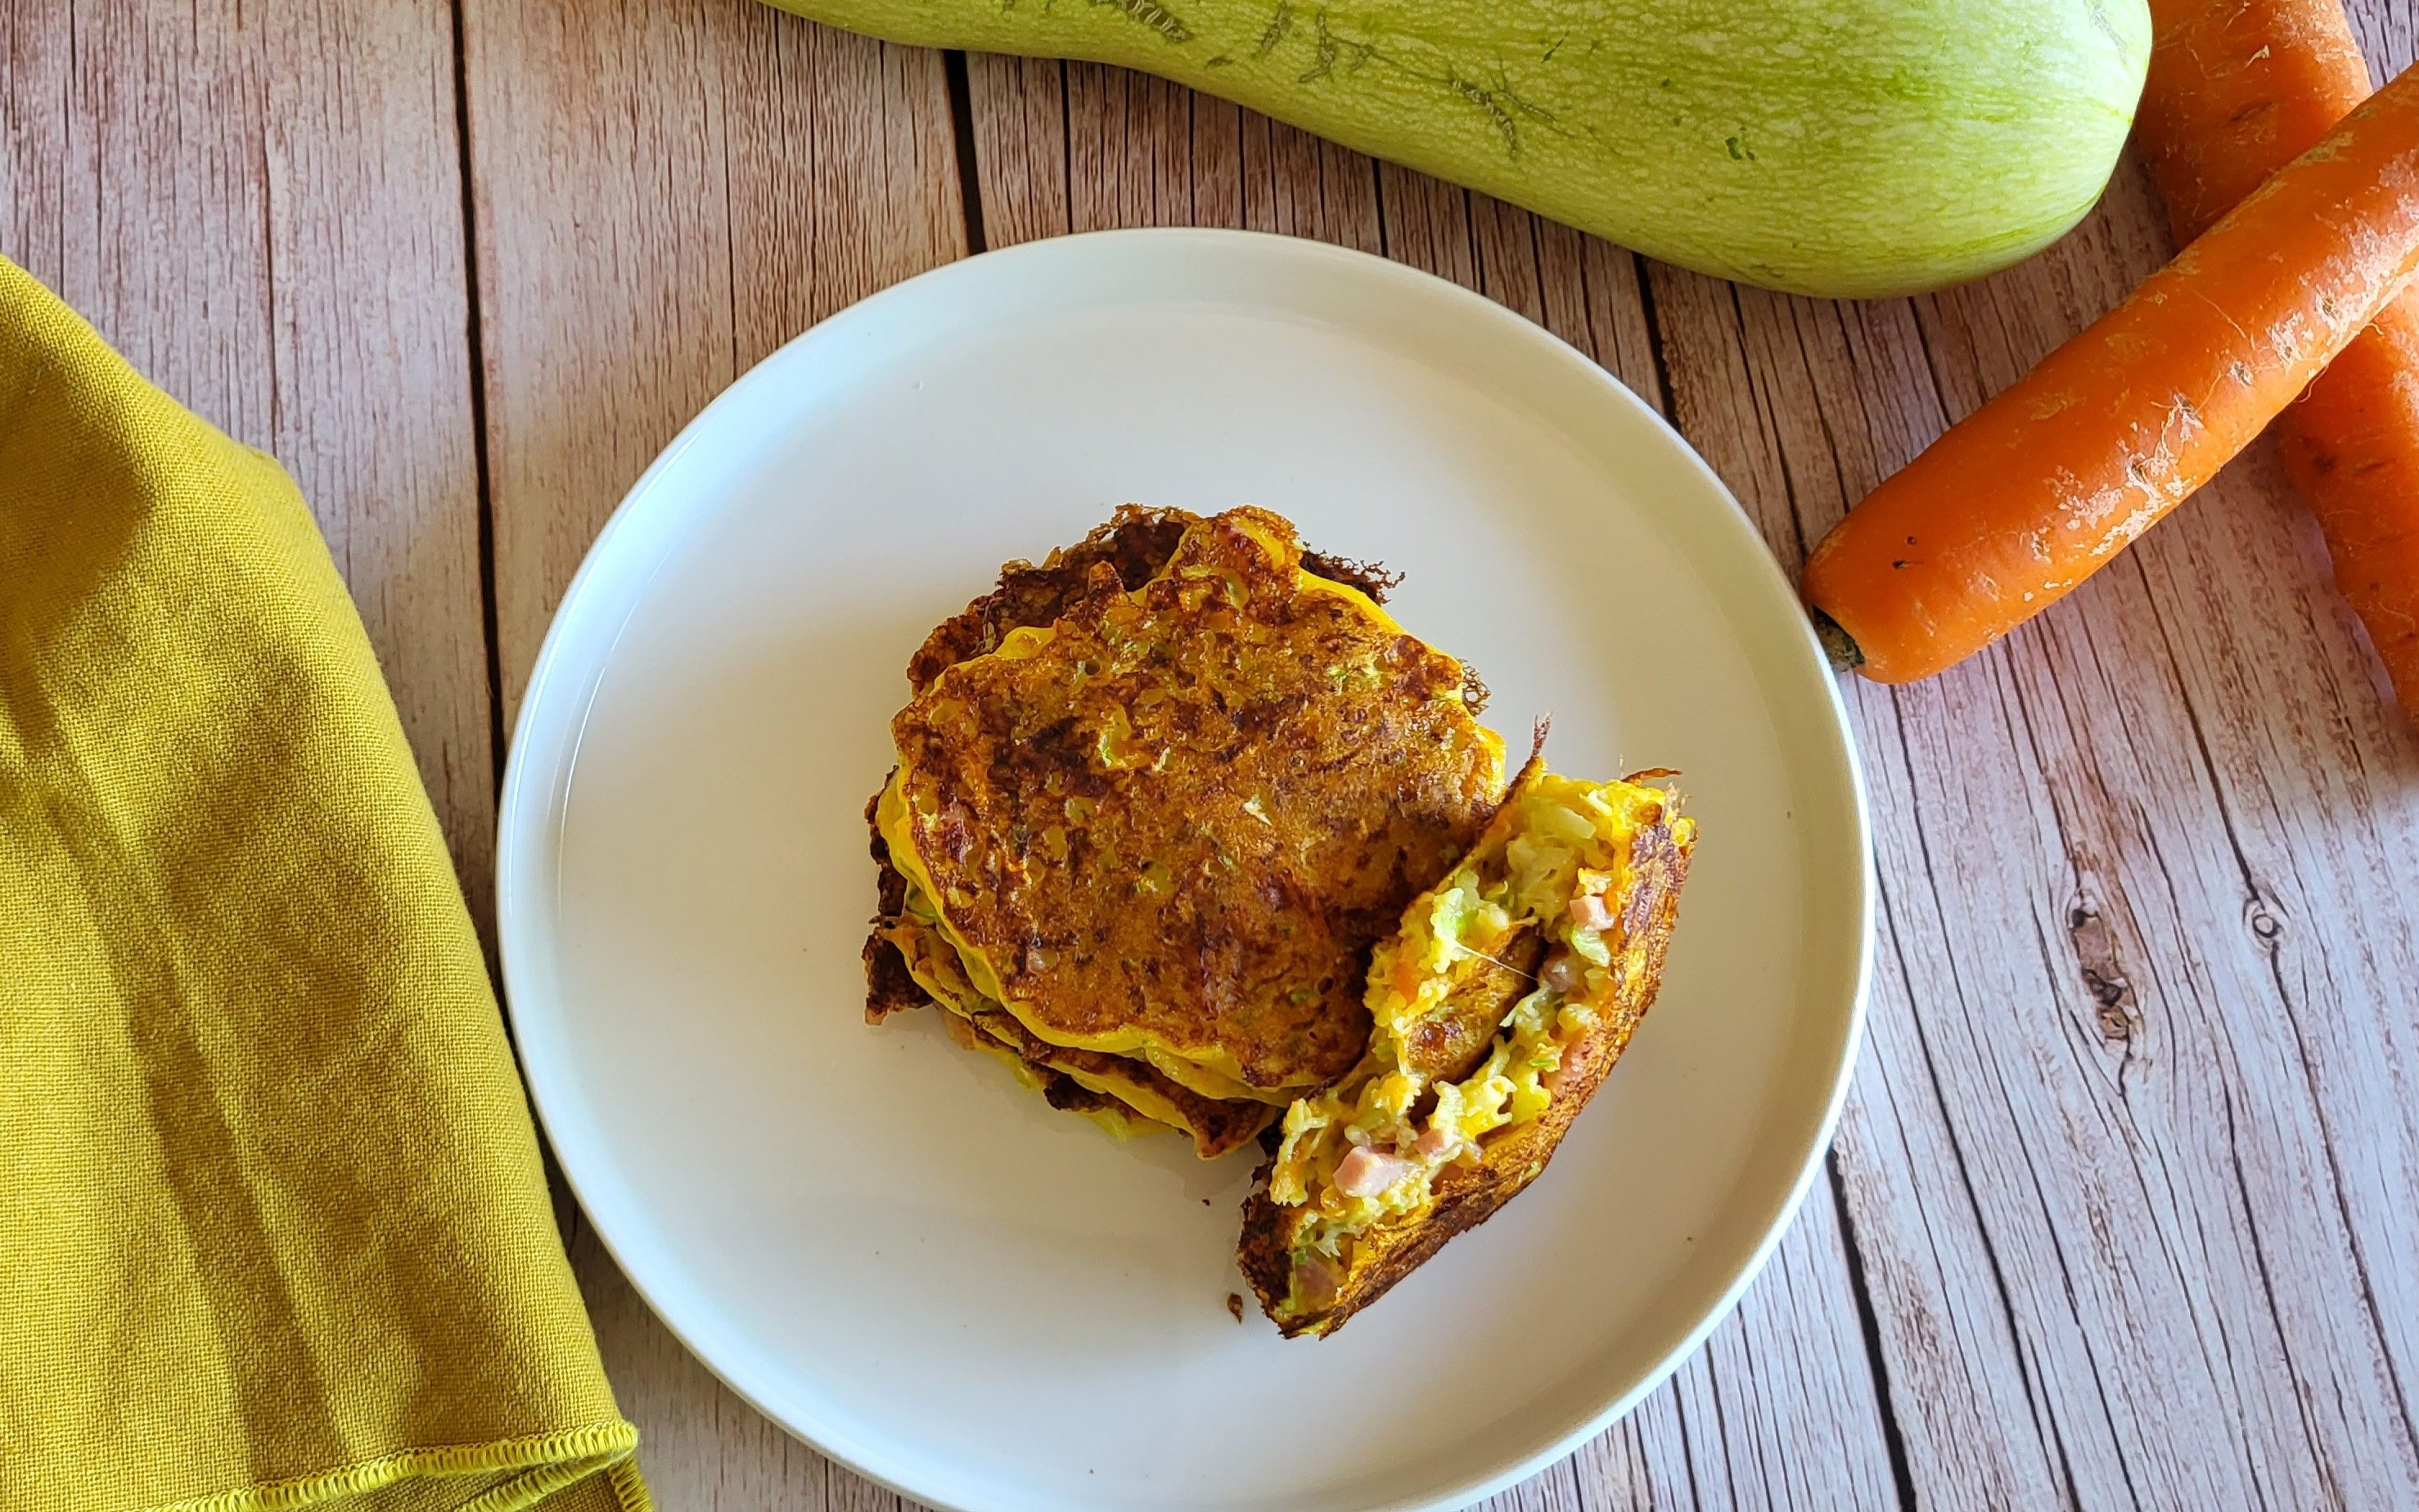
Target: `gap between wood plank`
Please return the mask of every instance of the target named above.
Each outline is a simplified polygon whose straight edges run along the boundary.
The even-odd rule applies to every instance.
[[[1952,1123],[1944,1123],[1942,1129],[1998,1301],[2020,1381],[2039,1420],[2046,1420],[2056,1433],[2057,1404],[2046,1381],[2037,1381],[2024,1353],[2025,1335],[1996,1239],[1990,1229],[1963,1138]],[[1907,798],[1926,885],[1931,889],[1934,915],[1949,918],[1949,904],[1941,894],[1917,795],[1910,789]],[[1946,1107],[1950,1096],[1920,1013],[1910,1016],[1915,1039],[1934,1098]],[[1909,964],[1887,883],[1876,887],[1885,924],[1888,928],[1902,980],[1912,985],[1916,979]],[[1906,714],[1899,688],[1887,690],[1892,724],[1899,740],[1901,762],[1909,773],[1918,770],[1906,728]],[[2121,1442],[2115,1415],[2108,1406],[2095,1365],[2092,1374],[2111,1437]],[[1961,1011],[1970,1020],[1972,1013],[1953,959],[1947,964]],[[2130,1468],[2119,1458],[2131,1506],[2140,1512],[2140,1498],[2132,1482]],[[2081,1488],[2070,1487],[2080,1503]]]
[[[500,807],[507,758],[494,525],[489,470],[488,426],[478,230],[475,209],[474,169],[470,133],[464,0],[455,0],[448,7],[452,28],[455,117],[462,218],[469,386],[482,624],[488,690],[492,784]],[[501,956],[488,966],[501,987]]]
[[[1825,1150],[1824,1166],[1840,1224],[1841,1245],[1856,1311],[1866,1351],[1887,1458],[1902,1512],[1916,1512],[1918,1504],[1903,1435],[1896,1415],[1880,1330],[1871,1295],[1856,1222],[1850,1209],[1835,1147]]]
[[[1668,424],[1677,431],[1676,401],[1657,302],[1644,259],[1639,254],[1622,250],[1630,258],[1648,342],[1648,347],[1657,388],[1656,409]]]
[[[968,255],[978,255],[988,250],[976,147],[967,57],[962,49],[944,53],[944,68],[956,156],[957,175]]]
[[[2419,1419],[2415,1419],[2376,1296],[2365,1251],[2346,1197],[2337,1138],[2323,1104],[2314,1096],[2312,1103],[2338,1220],[2343,1226],[2347,1250],[2360,1287],[2361,1298],[2406,1433],[2419,1444]],[[2219,766],[2210,745],[2199,707],[2179,677],[2180,700],[2249,906],[2266,910],[2268,898],[2240,836]],[[2286,980],[2281,957],[2273,946],[2263,953],[2277,995],[2280,1013],[2291,1032],[2303,1072],[2314,1091],[2321,1083],[2311,1060],[2302,1022],[2303,1011]],[[2165,614],[2152,598],[2153,620],[2171,663],[2181,666]],[[2283,1342],[2285,1319],[2276,1306],[2272,1285],[2268,1302]],[[2256,1216],[2245,1189],[2245,1217],[2256,1238]],[[2138,558],[2130,558],[2129,563],[2147,583],[2147,571]],[[2229,1092],[2227,1107],[2230,1144],[2233,1138],[2233,1111]],[[2261,1280],[2267,1281],[2264,1255],[2261,1258]]]

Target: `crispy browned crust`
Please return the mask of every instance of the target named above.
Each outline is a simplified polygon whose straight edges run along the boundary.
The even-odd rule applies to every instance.
[[[1146,1119],[1112,1097],[1086,1088],[1062,1072],[1027,1063],[1025,1068],[1048,1104],[1055,1109],[1087,1116],[1103,1112],[1117,1112],[1138,1125],[1148,1126],[1155,1121]],[[981,1031],[953,1014],[946,1019],[951,1038],[966,1049],[989,1054]]]
[[[1061,1044],[1134,1034],[1270,1089],[1313,1086],[1348,1071],[1366,1047],[1361,980],[1369,947],[1468,846],[1502,798],[1500,756],[1462,702],[1460,663],[1336,595],[1302,587],[1288,525],[1265,512],[1238,510],[1188,530],[1165,570],[1131,597],[1107,560],[1094,560],[1082,595],[1067,600],[1051,642],[1030,658],[969,661],[945,671],[893,722],[910,825],[953,929],[981,953],[1036,1031]]]
[[[1126,504],[1077,544],[1054,550],[1040,566],[1022,560],[1004,564],[995,588],[932,630],[907,666],[911,687],[918,694],[948,667],[995,649],[1002,638],[1017,628],[1052,625],[1086,591],[1094,563],[1108,563],[1125,591],[1136,589],[1164,567],[1184,530],[1200,517],[1184,510]],[[877,1024],[889,1014],[932,1001],[907,971],[904,959],[884,935],[897,921],[903,905],[904,878],[890,865],[887,847],[875,825],[879,790],[865,808],[880,889],[877,913],[862,953],[868,979],[867,1021]],[[1402,578],[1379,563],[1360,562],[1305,549],[1302,564],[1316,575],[1353,586],[1381,603]],[[1464,695],[1473,716],[1483,708],[1487,690],[1474,671],[1464,668]]]
[[[1114,1111],[1146,1123],[1149,1122],[1113,1097],[1088,1089],[1063,1073],[1042,1068],[1037,1068],[1042,1083],[1041,1089],[1045,1101],[1055,1109],[1081,1114]]]
[[[1105,1079],[1131,1079],[1178,1110],[1201,1159],[1218,1158],[1252,1141],[1280,1111],[1270,1103],[1207,1098],[1164,1076],[1146,1061],[1051,1045],[1036,1037],[1009,1013],[999,1011],[973,1016],[978,1030],[1016,1055],[1038,1078],[1052,1106],[1086,1113],[1120,1101],[1085,1086],[1069,1072],[1081,1072]],[[915,979],[889,932],[899,924],[904,908],[906,880],[891,861],[886,842],[875,828],[871,848],[878,872],[879,909],[862,953],[868,979],[867,1022],[878,1024],[893,1012],[928,1005],[948,1012]],[[1151,1117],[1128,1107],[1137,1117]]]
[[[995,588],[933,629],[911,658],[906,671],[913,690],[919,693],[948,667],[994,650],[1003,637],[1016,628],[1052,624],[1086,585],[1094,563],[1107,562],[1129,590],[1148,579],[1165,562],[1193,516],[1183,511],[1147,509],[1128,503],[1079,543],[1055,550],[1041,566],[1020,560],[1004,564]],[[881,794],[879,789],[864,810],[877,871],[878,908],[861,953],[868,979],[867,1021],[877,1025],[890,1014],[932,1001],[910,975],[904,958],[886,936],[903,909],[904,879],[890,862],[888,849],[875,823]]]
[[[1269,1103],[1208,1098],[1176,1083],[1143,1060],[1051,1045],[1032,1035],[1012,1014],[998,1011],[973,1016],[980,1030],[1009,1048],[1035,1072],[1072,1079],[1075,1072],[1136,1083],[1173,1105],[1182,1119],[1181,1130],[1193,1136],[1199,1159],[1215,1159],[1249,1143],[1272,1122],[1280,1110]]]
[[[861,955],[867,977],[866,1022],[878,1025],[892,1013],[924,1005],[932,1000],[915,980],[902,955],[886,933],[897,924],[904,909],[905,879],[890,861],[888,847],[873,821],[880,797],[879,791],[867,806],[866,814],[871,836],[871,852],[877,868],[877,911]]]
[[[1403,581],[1403,575],[1387,568],[1381,563],[1348,559],[1304,548],[1301,565],[1315,576],[1353,587],[1379,604]]]
[[[1634,978],[1617,983],[1612,1007],[1596,1028],[1565,1054],[1560,1088],[1548,1110],[1534,1122],[1508,1129],[1487,1143],[1475,1167],[1449,1166],[1437,1178],[1435,1206],[1412,1220],[1364,1234],[1335,1304],[1327,1310],[1279,1323],[1286,1335],[1332,1333],[1410,1273],[1456,1236],[1482,1224],[1542,1173],[1568,1128],[1615,1064],[1655,997],[1688,862],[1688,848],[1675,841],[1669,818],[1640,832],[1633,842],[1632,883],[1621,914],[1625,939],[1645,941],[1644,965]],[[1238,1260],[1271,1318],[1288,1293],[1290,1241],[1307,1210],[1277,1207],[1265,1196],[1271,1155],[1258,1173],[1259,1184],[1246,1203]]]
[[[1354,587],[1381,606],[1404,579],[1404,575],[1379,563],[1338,557],[1304,548],[1302,559],[1302,567],[1316,576]],[[1488,687],[1474,668],[1463,666],[1462,696],[1472,716],[1483,713],[1491,696]]]
[[[1503,1006],[1515,1002],[1533,985],[1536,969],[1545,953],[1546,937],[1533,923],[1523,928],[1498,949],[1495,957],[1482,964],[1465,991],[1471,1002],[1488,1005],[1491,1011],[1482,1013],[1443,1012],[1415,1026],[1403,1047],[1402,1064],[1434,1080],[1458,1081],[1471,1074],[1486,1057],[1500,1028]]]
[[[1136,590],[1165,564],[1184,529],[1199,517],[1186,511],[1128,503],[1079,543],[1056,549],[1040,565],[1022,560],[1006,563],[994,589],[934,629],[912,658],[907,671],[912,688],[918,693],[949,666],[994,650],[1005,635],[1019,627],[1049,625],[1086,590],[1094,563],[1109,563],[1125,591]],[[1379,604],[1402,582],[1402,575],[1377,563],[1359,561],[1304,548],[1301,565],[1314,575],[1356,588]],[[1487,690],[1475,672],[1465,668],[1465,692],[1473,714],[1484,708]]]
[[[1054,550],[1041,565],[1019,560],[1004,565],[996,587],[934,629],[908,664],[908,679],[918,694],[949,667],[994,650],[1005,636],[1016,628],[1052,625],[1086,590],[1094,564],[1107,563],[1125,591],[1141,587],[1166,563],[1184,529],[1197,517],[1184,511],[1120,505],[1111,521],[1093,530],[1082,542]]]
[[[880,1024],[892,1013],[927,1005],[932,1000],[915,981],[896,946],[878,931],[870,935],[862,952],[868,979],[867,1023]]]

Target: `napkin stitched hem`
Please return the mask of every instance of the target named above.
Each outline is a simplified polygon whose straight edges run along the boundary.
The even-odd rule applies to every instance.
[[[473,1474],[526,1469],[528,1473],[493,1488],[462,1507],[459,1512],[520,1512],[601,1470],[608,1474],[623,1512],[652,1512],[652,1501],[635,1467],[636,1428],[624,1421],[539,1436],[475,1444],[405,1450],[338,1469],[154,1505],[144,1512],[273,1512],[310,1505],[331,1497],[359,1495],[420,1476]]]

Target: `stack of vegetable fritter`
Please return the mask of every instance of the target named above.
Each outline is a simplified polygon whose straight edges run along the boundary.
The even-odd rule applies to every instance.
[[[1078,545],[1004,571],[998,588],[935,630],[909,664],[914,698],[892,722],[898,766],[870,809],[881,906],[867,949],[870,1017],[935,1002],[962,1043],[997,1054],[1055,1106],[1086,1114],[1121,1135],[1172,1126],[1212,1158],[1268,1132],[1272,1177],[1247,1212],[1245,1270],[1287,1332],[1323,1332],[1526,1184],[1649,1000],[1692,831],[1656,790],[1553,779],[1533,760],[1506,805],[1502,740],[1475,720],[1485,691],[1458,662],[1406,632],[1383,609],[1384,573],[1305,551],[1286,520],[1248,506],[1210,517],[1130,507]],[[1518,1148],[1519,1170],[1494,1171],[1493,1150]]]

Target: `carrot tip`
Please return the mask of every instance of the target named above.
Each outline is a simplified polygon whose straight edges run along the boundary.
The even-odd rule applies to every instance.
[[[1809,610],[1815,632],[1835,671],[1851,671],[1863,666],[1865,656],[1853,638],[1835,621],[1821,609],[1810,607]]]

